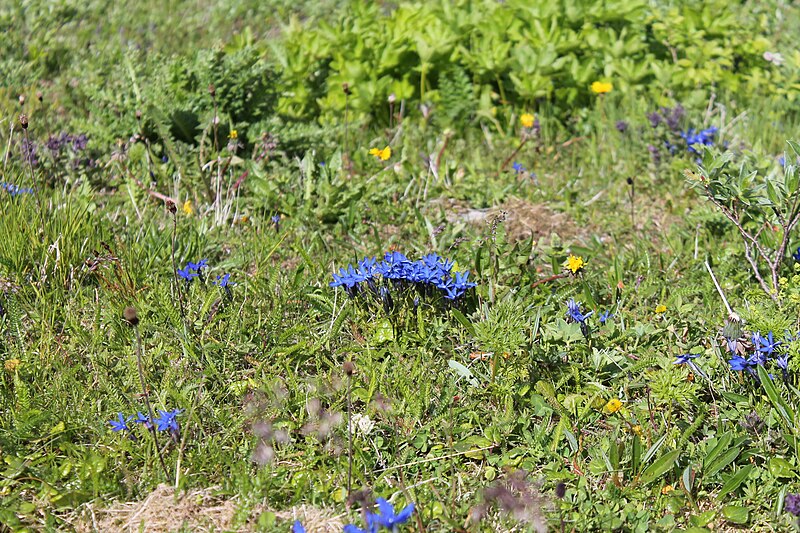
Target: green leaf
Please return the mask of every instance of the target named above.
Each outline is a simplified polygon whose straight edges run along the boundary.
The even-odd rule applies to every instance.
[[[739,448],[730,448],[725,452],[704,471],[704,476],[710,478],[722,470],[737,458],[741,451]]]
[[[727,450],[733,437],[732,433],[728,432],[719,437],[715,446],[707,454],[703,461],[703,469],[706,470],[723,451]]]
[[[729,521],[736,524],[746,524],[749,520],[749,510],[745,507],[733,505],[728,505],[723,508],[722,511],[723,516]]]
[[[451,309],[450,311],[453,317],[467,329],[471,336],[475,337],[475,331],[474,327],[467,317],[460,311],[456,309]]]
[[[647,468],[643,472],[638,481],[643,484],[647,484],[659,478],[671,469],[678,458],[680,454],[680,450],[674,450],[663,455]]]
[[[722,499],[725,495],[738,489],[739,487],[749,476],[754,467],[753,465],[748,465],[743,467],[729,478],[723,485],[717,495],[717,499]]]
[[[490,440],[483,436],[477,435],[472,435],[467,437],[459,442],[455,443],[454,447],[457,452],[468,452],[464,454],[467,457],[475,459],[480,459],[484,457],[486,449],[481,449],[489,447],[493,444]]]
[[[778,457],[774,457],[769,460],[769,470],[771,475],[776,478],[788,478],[796,476],[795,470],[792,464],[784,458]]]
[[[703,528],[713,521],[717,511],[711,510],[690,517],[690,521],[692,525],[699,528]]]
[[[764,391],[775,409],[777,410],[788,431],[795,433],[795,428],[794,422],[795,418],[795,413],[786,403],[777,390],[767,371],[763,366],[759,365],[757,369]]]
[[[376,346],[393,340],[394,336],[392,325],[388,318],[384,318],[378,321],[377,321],[372,332],[372,341]]]
[[[692,465],[688,465],[684,471],[682,477],[682,482],[685,489],[687,493],[691,495],[693,486],[694,474],[693,476]]]

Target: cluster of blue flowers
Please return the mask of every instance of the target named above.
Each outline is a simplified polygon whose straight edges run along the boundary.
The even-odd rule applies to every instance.
[[[12,197],[24,194],[32,194],[34,190],[31,188],[23,188],[16,185],[12,183],[6,182],[0,182],[0,190],[3,190],[10,194]]]
[[[442,257],[435,253],[428,254],[418,261],[411,261],[404,254],[395,251],[386,253],[383,260],[379,262],[374,257],[361,260],[355,268],[351,263],[345,268],[341,268],[338,274],[333,274],[334,281],[328,284],[332,287],[343,287],[350,297],[355,297],[360,291],[363,282],[374,292],[380,294],[382,299],[390,298],[386,286],[379,288],[377,284],[378,276],[396,286],[414,286],[423,294],[430,294],[435,288],[446,300],[456,301],[463,297],[469,289],[475,287],[476,283],[468,281],[469,271],[453,272],[453,261]]]
[[[787,334],[785,341],[775,340],[773,332],[769,331],[766,337],[757,332],[751,333],[753,353],[746,357],[742,356],[739,349],[740,340],[733,338],[726,338],[728,351],[732,355],[729,364],[732,371],[747,371],[752,377],[757,377],[756,368],[771,362],[783,372],[784,380],[788,378],[789,353],[780,353],[778,348],[781,344],[792,342],[795,338]]]
[[[210,268],[206,259],[202,259],[196,263],[192,262],[188,262],[186,266],[182,269],[178,269],[177,272],[178,277],[186,281],[187,286],[194,278],[198,278],[203,282],[203,269]],[[229,273],[222,275],[218,275],[213,283],[219,287],[225,290],[227,296],[231,298],[231,287],[235,286],[236,284],[230,281],[230,274]]]
[[[123,413],[119,412],[116,419],[109,420],[112,431],[116,432],[125,431],[130,431],[129,423],[142,424],[149,430],[154,427],[159,431],[169,431],[176,436],[179,431],[179,426],[176,417],[184,411],[181,408],[170,411],[159,410],[160,415],[151,421],[148,416],[140,412],[135,415],[125,417]]]
[[[344,526],[343,533],[377,533],[382,528],[395,532],[399,531],[399,527],[408,521],[412,515],[414,510],[414,502],[408,505],[398,513],[396,513],[391,503],[381,497],[375,501],[378,507],[379,513],[367,512],[366,516],[367,526],[365,530],[352,524]],[[305,533],[306,531],[300,521],[295,521],[292,528],[292,533]]]
[[[199,277],[202,281],[202,269],[208,268],[207,259],[201,259],[198,263],[188,262],[186,266],[182,269],[178,269],[177,273],[180,278],[185,280],[187,284],[195,278]]]
[[[584,336],[588,338],[589,332],[589,327],[587,320],[590,316],[594,314],[594,311],[589,311],[588,313],[584,313],[581,309],[581,303],[574,300],[574,298],[570,298],[566,303],[567,307],[566,317],[573,323],[578,323]],[[609,311],[611,310],[606,310],[598,316],[599,321],[604,324],[609,320],[614,317],[614,314]]]
[[[705,146],[713,146],[715,137],[718,131],[718,127],[712,127],[697,131],[693,128],[688,129],[686,132],[681,132],[681,136],[686,142],[688,151],[695,154],[699,154],[699,152],[693,147],[698,144]]]

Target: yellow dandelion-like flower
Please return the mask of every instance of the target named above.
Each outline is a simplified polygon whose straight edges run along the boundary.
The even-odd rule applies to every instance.
[[[237,130],[234,129],[230,131],[229,138],[233,140],[237,139],[238,138],[238,134]]]
[[[532,128],[534,124],[535,118],[534,114],[526,113],[522,115],[521,114],[520,121],[521,123],[524,128]]]
[[[622,407],[622,402],[618,399],[615,398],[608,401],[604,407],[603,411],[608,414],[612,414],[618,412]]]
[[[570,254],[566,260],[563,265],[565,269],[575,274],[582,270],[587,264],[581,256],[577,256]]]
[[[391,156],[391,147],[387,146],[382,149],[377,148],[373,148],[369,150],[369,154],[377,157],[382,161],[387,161]]]
[[[667,311],[667,307],[665,305],[661,304],[660,304],[656,306],[655,311],[656,314],[662,314],[666,312]]]
[[[194,214],[194,209],[192,203],[192,201],[187,199],[183,204],[182,206],[182,210],[186,215],[190,215]]]
[[[609,92],[613,89],[613,85],[608,82],[595,81],[591,85],[591,91],[596,94],[604,94]]]
[[[10,372],[14,372],[21,365],[21,361],[20,360],[15,358],[16,359],[10,359],[5,361],[4,363],[4,367],[5,371]]]
[[[663,487],[662,487],[661,491],[662,495],[666,495],[673,491],[674,489],[672,485],[667,485]]]

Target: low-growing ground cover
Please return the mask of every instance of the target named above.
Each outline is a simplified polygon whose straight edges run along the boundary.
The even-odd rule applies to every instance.
[[[800,265],[797,91],[797,8],[780,2],[751,2],[717,11],[712,3],[529,3],[271,4],[267,7],[244,1],[222,7],[179,2],[169,13],[148,2],[97,14],[102,3],[38,3],[0,10],[4,31],[0,198],[0,527],[10,530],[303,531],[792,530],[800,513],[798,458]]]

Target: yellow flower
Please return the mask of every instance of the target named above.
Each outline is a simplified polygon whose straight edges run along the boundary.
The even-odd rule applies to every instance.
[[[586,266],[586,262],[584,261],[582,257],[570,254],[566,260],[563,265],[566,270],[570,271],[574,274],[576,274]]]
[[[664,313],[667,311],[667,307],[665,305],[661,304],[658,304],[655,309],[655,313],[660,314]]]
[[[18,359],[9,359],[4,362],[4,367],[5,371],[9,372],[13,372],[21,365],[21,361]]]
[[[637,425],[639,424],[632,426],[631,430],[634,434],[641,437],[643,433],[641,425]]]
[[[521,115],[520,120],[521,123],[524,128],[532,128],[534,124],[535,117],[534,115],[529,113],[524,113],[526,114]]]
[[[596,81],[591,84],[591,91],[596,94],[602,94],[610,92],[613,88],[613,84],[606,82]]]
[[[673,491],[675,489],[671,486],[673,485],[667,485],[663,487],[662,487],[661,491],[662,495],[665,495]]]
[[[182,210],[186,215],[190,215],[194,214],[194,209],[192,205],[192,201],[187,199],[183,204],[182,206]]]
[[[388,160],[391,156],[391,149],[388,145],[383,149],[373,148],[369,150],[369,154],[377,157],[382,161]]]
[[[618,399],[614,398],[614,399],[609,400],[606,404],[603,409],[605,413],[612,414],[618,412],[622,407],[622,402]]]
[[[237,130],[234,129],[230,131],[229,138],[234,140],[238,138],[238,134]]]

